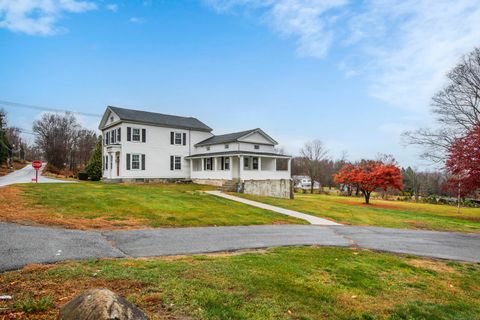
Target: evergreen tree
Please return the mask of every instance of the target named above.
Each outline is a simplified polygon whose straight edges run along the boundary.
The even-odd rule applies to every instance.
[[[87,166],[86,167],[86,171],[92,181],[97,181],[101,180],[102,174],[102,138],[100,137],[98,141],[94,152]]]

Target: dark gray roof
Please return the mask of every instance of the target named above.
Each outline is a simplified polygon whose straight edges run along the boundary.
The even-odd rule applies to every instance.
[[[128,109],[111,106],[108,106],[114,113],[118,115],[121,120],[125,121],[129,121],[149,124],[167,127],[186,129],[212,132],[212,129],[202,122],[195,118],[191,117],[184,117],[157,113],[137,110]]]
[[[280,154],[269,152],[265,152],[243,151],[225,151],[223,152],[217,152],[198,154],[193,154],[189,156],[185,157],[185,159],[190,159],[198,157],[207,157],[212,156],[210,157],[219,156],[223,156],[244,155],[250,155],[269,156],[279,158],[291,158],[291,156],[290,155]]]
[[[254,129],[238,132],[221,135],[216,135],[206,139],[196,144],[195,146],[203,146],[207,145],[220,144],[232,142],[235,142],[242,137],[251,133],[257,130],[260,130],[257,128],[255,129]]]

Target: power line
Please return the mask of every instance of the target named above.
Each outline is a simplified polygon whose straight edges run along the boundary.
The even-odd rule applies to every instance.
[[[90,117],[95,117],[99,118],[103,116],[102,115],[91,113],[79,112],[66,109],[60,109],[48,107],[33,105],[14,102],[2,100],[0,100],[0,105],[7,105],[5,106],[24,108],[33,109],[42,111],[61,112],[69,112],[75,114],[77,114]]]

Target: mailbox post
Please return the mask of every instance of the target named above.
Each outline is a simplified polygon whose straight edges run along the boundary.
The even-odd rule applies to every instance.
[[[36,183],[38,183],[38,172],[39,170],[42,166],[42,162],[38,160],[36,160],[32,162],[32,166],[35,170],[36,175],[35,180]]]

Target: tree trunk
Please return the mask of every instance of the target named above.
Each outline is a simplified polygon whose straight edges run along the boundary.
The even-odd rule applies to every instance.
[[[314,181],[312,177],[311,179],[311,186],[310,189],[312,195],[313,193],[314,185]]]
[[[365,199],[365,204],[369,204],[370,198],[371,193],[369,192],[363,191]]]
[[[359,187],[357,184],[356,189],[355,196],[358,197],[359,195],[360,189],[359,191]]]

